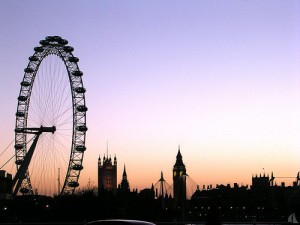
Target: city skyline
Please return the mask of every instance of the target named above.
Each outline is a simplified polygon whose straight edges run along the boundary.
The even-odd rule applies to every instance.
[[[187,1],[133,1],[100,1],[63,1],[29,2],[5,1],[0,2],[2,36],[1,37],[2,87],[1,91],[2,101],[0,151],[4,150],[14,138],[15,118],[17,99],[28,58],[33,54],[33,48],[39,45],[39,41],[50,35],[58,35],[68,40],[70,45],[74,47],[74,55],[80,59],[79,66],[84,73],[83,82],[86,88],[87,114],[87,150],[83,161],[84,169],[78,182],[85,186],[90,179],[97,184],[97,157],[106,153],[106,142],[109,141],[109,153],[117,155],[119,165],[125,165],[131,188],[143,189],[158,181],[162,170],[166,180],[171,184],[172,172],[179,144],[188,175],[199,185],[236,183],[251,184],[251,174],[272,172],[279,176],[295,176],[299,170],[300,156],[300,63],[300,19],[298,13],[300,6],[299,1]],[[1,164],[14,153],[8,152],[0,158]],[[123,173],[120,169],[118,175],[118,184]]]

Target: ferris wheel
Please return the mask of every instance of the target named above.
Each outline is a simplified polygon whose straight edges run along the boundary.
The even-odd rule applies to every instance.
[[[24,70],[24,76],[22,81],[19,95],[16,115],[15,138],[15,162],[17,169],[16,175],[13,180],[13,194],[38,194],[50,196],[64,194],[72,194],[79,185],[78,181],[80,173],[83,168],[83,158],[86,148],[85,143],[87,127],[86,124],[86,115],[87,109],[85,99],[85,90],[82,80],[83,72],[79,70],[78,63],[79,59],[72,54],[74,48],[67,45],[68,41],[58,36],[49,36],[40,41],[40,46],[34,48],[34,54],[29,57],[29,62],[27,66]]]

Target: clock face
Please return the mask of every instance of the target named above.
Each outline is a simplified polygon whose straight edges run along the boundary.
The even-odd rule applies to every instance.
[[[176,171],[174,171],[173,176],[176,176]]]
[[[183,172],[181,170],[180,172],[180,176],[182,176]]]

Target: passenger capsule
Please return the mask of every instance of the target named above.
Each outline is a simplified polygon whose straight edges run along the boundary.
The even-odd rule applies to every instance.
[[[44,39],[50,42],[54,41],[54,36],[48,36]]]
[[[54,41],[58,42],[62,40],[63,39],[59,36],[53,36]]]
[[[43,52],[44,50],[44,48],[42,47],[36,47],[33,49],[37,52]]]
[[[30,55],[29,60],[35,62],[39,60],[39,58],[35,56],[31,56]]]
[[[83,72],[78,70],[77,71],[73,71],[72,74],[74,76],[79,77],[83,76]]]
[[[42,46],[45,46],[49,44],[49,41],[45,40],[41,40],[40,43]]]
[[[20,84],[22,85],[20,86],[25,86],[26,87],[30,86],[30,82],[26,81],[22,81]]]
[[[29,189],[22,187],[21,189],[20,187],[20,191],[22,194],[26,194],[29,193]]]
[[[24,117],[25,116],[24,112],[16,112],[16,116],[19,117]]]
[[[80,126],[78,126],[77,129],[79,131],[84,132],[88,130],[88,128],[84,125]]]
[[[27,96],[20,96],[19,95],[18,100],[23,102],[27,100]]]
[[[78,93],[85,93],[86,91],[86,89],[82,87],[77,87],[76,89],[75,87],[75,92]]]
[[[77,106],[77,110],[80,112],[85,112],[89,109],[84,105],[79,105],[81,106]]]
[[[23,149],[24,145],[22,144],[17,144],[13,147],[18,150]]]
[[[79,185],[79,183],[75,181],[72,181],[68,183],[68,186],[71,187],[78,187]]]
[[[17,165],[21,165],[23,161],[22,159],[19,159],[15,161],[16,166]]]
[[[65,51],[70,53],[74,51],[74,48],[70,46],[64,46],[63,50],[64,48],[64,52]]]
[[[83,169],[83,166],[81,165],[76,165],[72,166],[72,169],[75,170],[79,171]]]
[[[76,151],[83,152],[86,150],[86,147],[82,145],[78,145],[80,146],[76,146],[75,150],[76,148]]]
[[[68,43],[68,41],[64,39],[61,39],[59,42],[59,44],[63,45],[67,45]]]
[[[72,56],[74,57],[70,57],[67,59],[71,62],[74,62],[75,63],[79,62],[79,58]]]
[[[35,71],[31,68],[28,67],[24,69],[24,72],[29,73],[31,73]]]

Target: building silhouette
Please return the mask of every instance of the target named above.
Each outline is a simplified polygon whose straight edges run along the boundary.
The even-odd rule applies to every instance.
[[[100,157],[99,155],[98,162],[98,194],[100,194],[101,190],[113,191],[114,193],[117,189],[117,159],[115,155],[114,158],[113,163],[110,155],[110,157],[109,157],[104,155],[103,160],[102,162]]]
[[[269,175],[264,175],[266,174],[261,175],[261,173],[258,177],[258,175],[252,176],[252,189],[269,188],[267,187],[273,186],[273,179],[274,181],[273,172],[270,179]]]
[[[125,193],[130,192],[130,188],[129,183],[127,177],[126,168],[124,164],[123,176],[122,174],[122,180],[120,184],[119,185],[118,189],[120,192],[124,192]]]
[[[180,150],[180,145],[178,148],[178,152],[176,157],[176,161],[173,167],[173,188],[174,200],[174,204],[175,208],[180,208],[183,210],[184,210],[186,202],[186,176],[187,176],[186,172],[186,168],[183,162],[182,157]]]
[[[4,170],[0,170],[0,199],[6,199],[11,198],[12,192],[12,175],[8,173]]]

